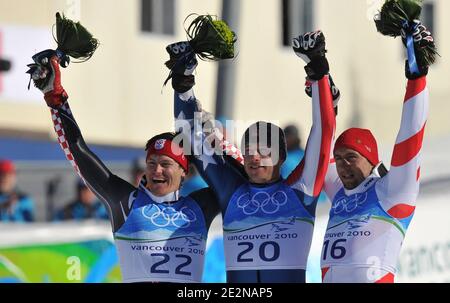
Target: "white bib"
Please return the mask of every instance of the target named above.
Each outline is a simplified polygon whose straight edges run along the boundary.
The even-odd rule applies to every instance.
[[[144,282],[148,281],[163,282],[201,282],[206,244],[207,231],[203,213],[197,203],[189,197],[183,197],[178,201],[170,204],[156,203],[143,191],[139,191],[138,195],[133,204],[132,209],[126,221],[114,235],[119,258],[122,275],[124,282]]]
[[[283,182],[279,182],[271,186],[263,187],[257,187],[247,184],[241,186],[231,198],[224,219],[224,245],[227,270],[253,270],[276,269],[306,269],[307,259],[312,239],[314,219],[306,210],[295,192]]]

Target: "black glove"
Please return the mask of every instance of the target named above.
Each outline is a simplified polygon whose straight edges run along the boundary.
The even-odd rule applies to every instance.
[[[407,29],[401,29],[402,42],[406,48],[407,42],[407,35],[412,33],[414,41],[414,47],[418,69],[419,69],[419,73],[412,73],[409,68],[409,63],[406,59],[405,74],[408,79],[416,79],[428,74],[428,68],[430,63],[426,61],[424,49],[430,47],[435,48],[434,40],[431,34],[423,24],[418,20],[414,20],[413,24]]]
[[[190,90],[195,84],[195,79],[194,75],[190,75],[186,76],[181,74],[177,74],[173,73],[172,76],[172,86],[175,91],[179,93],[184,93]]]
[[[174,90],[180,93],[184,93],[193,87],[195,83],[193,73],[198,64],[195,53],[193,51],[190,45],[187,41],[183,41],[168,45],[165,50],[170,54],[170,58],[165,64],[171,71],[169,76],[166,80],[166,82],[172,77],[172,86]]]
[[[326,54],[325,43],[325,38],[322,32],[320,30],[313,32],[309,32],[299,36],[298,38],[293,38],[293,48],[296,55],[303,59],[307,65],[305,66],[305,70],[309,79],[314,80],[320,80],[325,75],[329,73],[329,65],[325,55]]]

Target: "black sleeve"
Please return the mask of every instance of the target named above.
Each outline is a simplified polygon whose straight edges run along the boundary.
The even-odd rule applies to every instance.
[[[109,216],[113,227],[113,231],[117,231],[124,222],[130,211],[129,206],[129,201],[136,189],[133,185],[111,173],[105,165],[101,161],[88,147],[85,142],[67,103],[57,110],[52,110],[53,118],[60,143],[64,150],[66,146],[61,141],[61,134],[63,137],[63,141],[67,142],[67,147],[70,152],[70,156],[73,157],[74,164],[78,169],[81,176],[84,180],[89,188],[94,192],[99,199],[103,201],[109,212]],[[58,124],[61,124],[62,132],[58,132]]]
[[[209,188],[205,188],[191,193],[189,196],[197,202],[202,210],[205,218],[206,225],[208,230],[213,220],[220,212],[220,206],[217,198],[213,191]]]

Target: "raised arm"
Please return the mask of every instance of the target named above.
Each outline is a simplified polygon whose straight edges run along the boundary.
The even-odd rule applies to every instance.
[[[287,182],[292,187],[302,192],[306,195],[304,203],[308,205],[314,202],[321,192],[328,167],[333,136],[335,129],[335,114],[333,108],[333,99],[330,86],[329,72],[329,68],[327,60],[325,56],[325,39],[321,31],[308,33],[294,40],[294,50],[298,56],[305,60],[307,64],[305,68],[312,88],[312,119],[313,123],[305,150],[305,154],[304,158],[288,178]]]
[[[214,191],[219,199],[222,209],[225,209],[231,196],[239,186],[245,182],[245,178],[225,160],[227,153],[233,154],[237,161],[241,160],[237,149],[231,149],[224,141],[217,138],[214,143],[207,139],[207,133],[202,131],[201,117],[202,113],[192,89],[187,92],[181,94],[175,91],[174,105],[177,130],[181,130],[185,133],[191,147],[192,156],[191,158],[193,162],[200,174]]]
[[[332,153],[334,146],[334,141],[331,148],[331,150],[330,157],[328,167],[328,169],[325,177],[323,189],[329,200],[332,201],[337,193],[343,186],[342,182],[339,177],[337,171],[336,167],[336,163]]]
[[[428,72],[428,66],[434,61],[424,57],[425,53],[424,49],[429,48],[435,49],[433,38],[430,33],[420,22],[416,21],[416,30],[412,33],[413,37],[415,53],[417,66],[410,65],[406,60],[405,71],[408,81],[403,104],[400,129],[397,136],[392,156],[390,171],[377,185],[377,192],[383,207],[391,216],[400,219],[406,218],[413,214],[419,191],[421,158],[421,152],[426,123],[428,115],[429,99],[426,76]],[[406,39],[406,33],[402,34],[404,45],[407,46]]]
[[[212,144],[206,137],[211,134],[203,131],[203,125],[205,112],[201,110],[201,106],[193,92],[194,80],[193,72],[198,63],[193,53],[189,54],[189,47],[185,41],[168,45],[167,50],[171,58],[166,65],[171,68],[172,86],[174,89],[174,115],[176,123],[176,130],[182,132],[190,147],[192,154],[191,158],[194,164],[201,175],[216,194],[223,210],[225,209],[230,197],[239,186],[245,182],[245,178],[236,170],[231,167],[225,160],[226,152],[224,149],[227,145],[221,138],[216,138]],[[235,149],[235,158],[240,159]],[[231,149],[227,150],[231,153]]]
[[[35,85],[44,92],[44,98],[48,106],[51,107],[51,115],[58,141],[66,156],[75,170],[88,186],[104,203],[109,211],[114,231],[118,229],[123,223],[130,210],[129,200],[136,188],[124,180],[111,173],[108,169],[101,161],[87,146],[83,138],[80,130],[72,114],[67,100],[68,96],[61,84],[61,74],[59,68],[59,60],[57,56],[50,56],[47,52],[38,57],[39,66],[34,70],[34,78],[39,78],[39,74],[49,76],[49,81],[44,85],[35,81]],[[47,64],[41,64],[42,60],[49,63]]]
[[[415,204],[419,191],[420,168],[421,162],[421,152],[424,133],[428,115],[429,97],[428,90],[426,84],[426,77],[423,76],[417,79],[409,79],[403,105],[400,129],[398,134],[392,156],[390,171],[379,183],[377,190],[385,210],[394,217],[401,218],[407,217],[412,214],[415,208]]]

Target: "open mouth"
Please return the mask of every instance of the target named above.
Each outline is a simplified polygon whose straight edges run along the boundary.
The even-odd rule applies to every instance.
[[[163,184],[167,182],[166,180],[162,179],[152,179],[152,183],[159,184]]]
[[[252,169],[256,169],[254,170],[258,169],[263,168],[263,166],[259,165],[254,164],[256,165],[250,165],[249,168]]]

